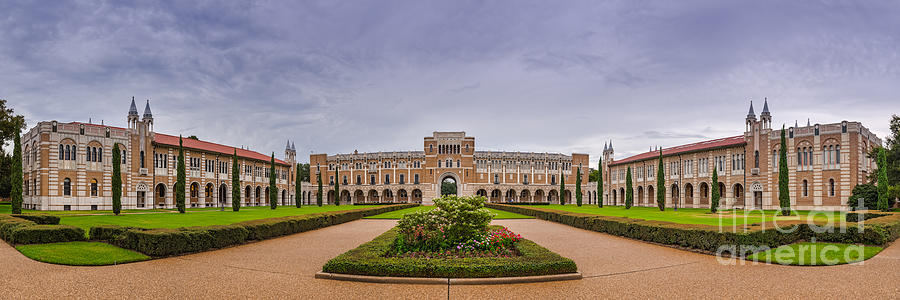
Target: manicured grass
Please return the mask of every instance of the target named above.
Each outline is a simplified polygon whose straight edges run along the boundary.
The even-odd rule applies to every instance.
[[[789,265],[814,266],[846,264],[866,260],[874,256],[884,249],[880,247],[847,244],[827,243],[814,243],[805,242],[785,245],[772,249],[755,253],[747,257],[748,260]]]
[[[150,259],[150,257],[134,251],[124,249],[104,243],[96,242],[66,242],[61,243],[22,245],[15,247],[25,256],[38,261],[55,264],[83,266],[94,266],[120,264],[124,263],[141,261]]]
[[[420,211],[428,211],[432,210],[436,208],[435,206],[419,206],[411,208],[385,213],[373,216],[365,217],[367,219],[400,219],[404,214]],[[533,219],[533,217],[499,210],[492,209],[488,208],[488,210],[497,215],[493,219]]]
[[[769,222],[775,220],[779,221],[786,220],[798,220],[805,221],[809,217],[818,222],[838,221],[842,217],[839,212],[821,212],[799,211],[795,216],[777,216],[777,211],[748,211],[734,210],[722,211],[717,214],[710,213],[708,209],[690,208],[680,208],[676,211],[668,206],[664,212],[655,207],[634,207],[627,209],[623,206],[606,206],[602,208],[592,205],[586,205],[579,207],[575,205],[565,205],[553,204],[549,205],[534,206],[522,205],[524,206],[557,210],[578,213],[630,218],[657,221],[663,221],[684,224],[698,224],[718,226],[719,225],[728,226]]]
[[[91,226],[104,225],[116,225],[130,227],[153,228],[173,228],[214,225],[226,225],[251,220],[292,216],[326,212],[358,209],[377,206],[362,207],[349,205],[336,206],[332,205],[326,205],[321,207],[315,206],[305,206],[298,208],[291,206],[281,206],[272,211],[269,207],[242,207],[239,212],[233,212],[230,208],[224,211],[212,210],[189,210],[185,214],[175,213],[158,213],[111,215],[61,215],[60,224],[71,225],[82,228],[88,233]]]

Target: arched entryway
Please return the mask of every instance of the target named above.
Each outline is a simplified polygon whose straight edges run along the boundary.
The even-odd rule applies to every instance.
[[[510,190],[507,190],[504,201],[507,202],[515,202],[517,197],[516,191],[512,189],[508,189]]]
[[[538,190],[535,191],[534,196],[534,201],[537,202],[544,202],[546,201],[543,190],[538,189]]]
[[[551,204],[558,203],[559,203],[559,195],[557,190],[555,189],[553,189],[548,192],[548,200]]]
[[[501,192],[499,189],[495,189],[491,191],[490,202],[499,202],[501,198],[502,193]]]
[[[694,203],[693,186],[691,183],[687,183],[684,187],[684,192],[685,204],[688,205],[693,206],[697,203]]]
[[[640,204],[645,204],[644,194],[644,190],[642,186],[638,186],[637,191],[637,199],[638,200],[634,201]]]
[[[738,205],[745,206],[744,197],[744,190],[743,186],[739,183],[738,183],[734,185],[732,190],[733,192],[734,205]]]
[[[282,190],[281,197],[281,205],[287,205],[287,198],[286,190]]]
[[[353,203],[363,203],[368,201],[365,198],[365,193],[361,190],[356,190],[354,193],[353,200],[351,201],[356,201]]]
[[[219,188],[219,192],[218,199],[220,205],[225,206],[227,200],[228,190],[227,185],[225,184],[221,184]]]
[[[531,198],[530,191],[526,189],[527,190],[522,190],[521,193],[519,200],[519,201],[528,202],[532,201]]]
[[[351,195],[349,190],[342,190],[341,193],[341,203],[346,204],[352,204],[351,201]]]
[[[480,189],[476,191],[476,195],[478,196],[487,197],[487,193],[486,190],[482,189]]]
[[[371,203],[375,203],[380,202],[379,195],[377,191],[373,189],[369,191],[368,196],[368,201]]]
[[[653,186],[649,185],[647,188],[647,202],[648,206],[656,206],[656,194]]]
[[[409,201],[409,199],[407,191],[404,189],[400,189],[397,193],[398,200],[399,202],[408,203]]]
[[[385,202],[393,202],[394,198],[393,195],[393,191],[389,189],[385,189],[382,194],[382,201]]]
[[[161,207],[165,207],[166,203],[166,186],[161,183],[156,185],[155,192],[155,200],[156,206]]]
[[[701,182],[699,186],[699,193],[700,191],[699,198],[699,204],[702,206],[706,206],[710,204],[710,196],[709,185],[705,182]]]
[[[612,192],[611,205],[616,205],[618,200],[618,191],[615,189],[613,189]]]
[[[255,190],[255,200],[253,205],[257,205],[256,206],[260,205],[262,194],[262,190],[260,186],[257,186]]]
[[[672,204],[676,207],[682,207],[680,200],[680,193],[679,186],[676,184],[672,184],[670,187],[670,195]]]
[[[214,191],[214,187],[212,183],[208,183],[205,187],[204,194],[205,206],[208,207],[212,207],[214,204],[213,197]]]
[[[412,202],[417,203],[421,203],[422,201],[422,194],[421,190],[417,189],[414,189],[412,193]]]
[[[190,186],[190,194],[189,192],[190,198],[190,207],[197,207],[197,206],[199,202],[199,183],[195,182],[193,182]]]
[[[251,201],[252,196],[251,192],[252,188],[249,185],[245,187],[245,191],[243,201],[243,205],[249,205]]]
[[[458,191],[458,184],[459,180],[457,175],[454,173],[448,172],[441,175],[440,184],[440,191],[442,196],[447,195],[457,195]]]

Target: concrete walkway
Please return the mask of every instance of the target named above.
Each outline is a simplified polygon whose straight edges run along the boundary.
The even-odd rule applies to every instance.
[[[688,252],[607,235],[540,220],[500,220],[496,222],[562,255],[574,259],[586,278],[578,281],[486,286],[392,285],[348,282],[314,279],[313,275],[330,259],[371,239],[395,225],[395,220],[361,220],[304,233],[216,251],[118,266],[98,267],[70,267],[45,264],[30,260],[8,245],[0,245],[0,272],[13,283],[3,286],[0,298],[260,298],[343,299],[477,299],[489,298],[500,299],[520,298],[541,299],[650,298],[786,298],[844,298],[854,296],[886,298],[900,296],[900,246],[894,245],[864,264],[827,267],[796,267],[765,265],[722,265],[712,256]]]

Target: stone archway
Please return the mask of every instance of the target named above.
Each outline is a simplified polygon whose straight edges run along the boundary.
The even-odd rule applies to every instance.
[[[446,195],[459,195],[460,182],[461,182],[458,175],[452,172],[446,172],[441,174],[439,182],[439,188],[441,196]]]

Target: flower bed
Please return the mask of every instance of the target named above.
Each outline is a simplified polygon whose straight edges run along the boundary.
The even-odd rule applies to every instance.
[[[442,251],[411,251],[400,253],[392,251],[385,256],[392,257],[421,258],[446,258],[444,259],[457,258],[490,257],[510,257],[519,256],[520,254],[516,249],[515,244],[521,240],[521,236],[510,231],[504,227],[496,226],[487,233],[482,235],[477,236],[471,240],[459,244],[455,247]]]

